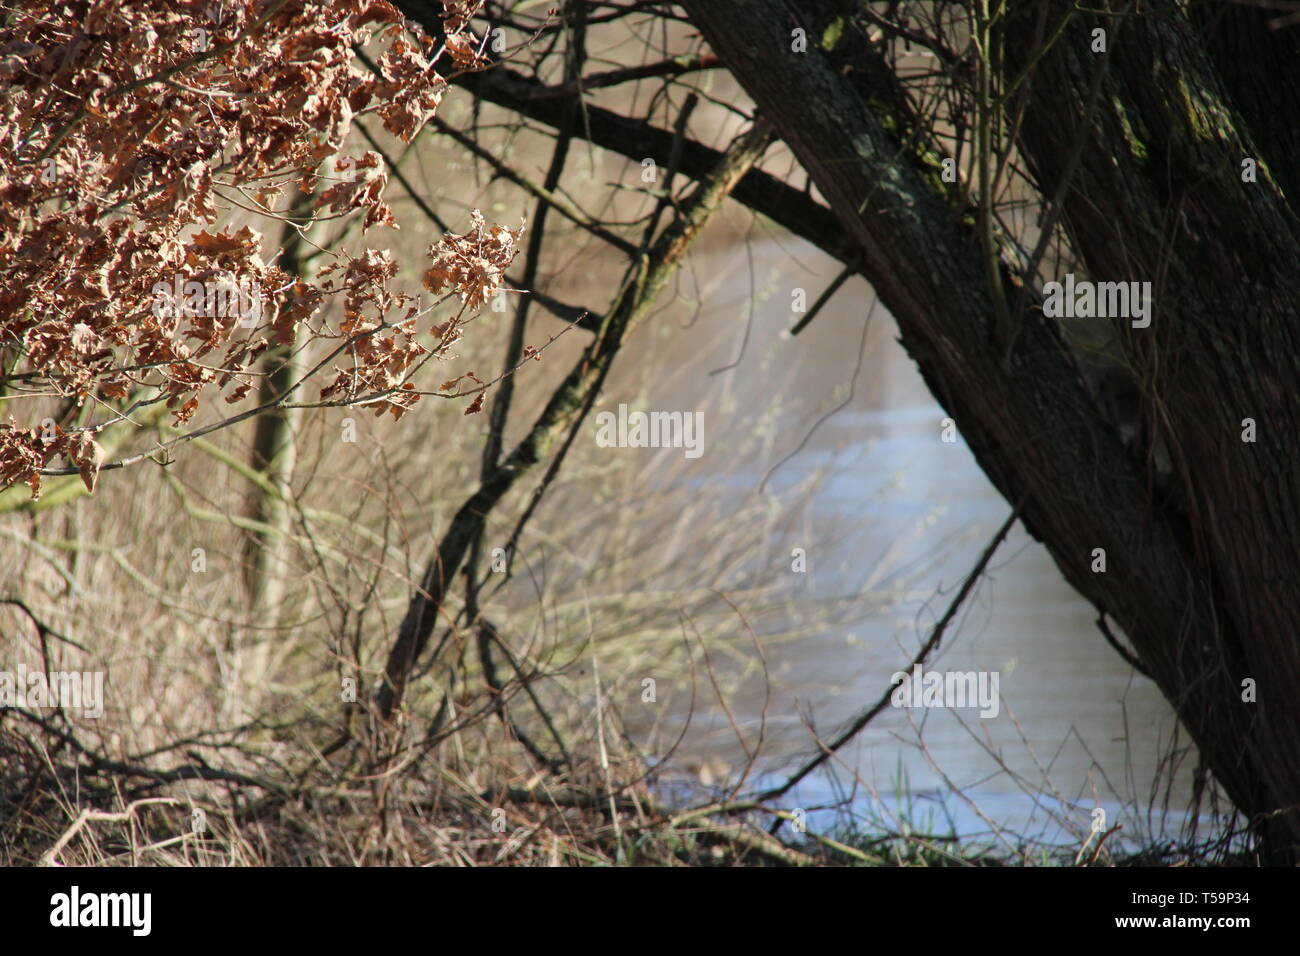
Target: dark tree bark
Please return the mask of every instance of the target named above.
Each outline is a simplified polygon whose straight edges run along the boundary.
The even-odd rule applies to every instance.
[[[1128,452],[1081,380],[1073,350],[1039,310],[1010,316],[1019,333],[1005,362],[1005,330],[995,320],[998,296],[1015,304],[1018,290],[1002,266],[994,289],[971,218],[957,215],[893,120],[907,109],[879,79],[883,64],[845,0],[685,0],[690,18],[798,157],[862,251],[864,272],[899,323],[904,343],[938,400],[953,415],[982,467],[1009,502],[1022,502],[1025,522],[1079,593],[1122,625],[1142,663],[1174,706],[1215,776],[1280,862],[1293,860],[1300,840],[1300,653],[1297,649],[1300,455],[1296,455],[1300,294],[1297,221],[1280,184],[1293,174],[1287,147],[1300,115],[1293,114],[1257,139],[1262,79],[1241,62],[1230,94],[1217,68],[1225,57],[1173,3],[1144,3],[1141,16],[1081,15],[1064,2],[1016,3],[1004,28],[1005,76],[1027,75],[1018,145],[1045,196],[1053,195],[1074,166],[1063,209],[1072,245],[1092,279],[1154,282],[1154,321],[1143,331],[1115,321],[1148,418],[1170,450],[1181,509],[1156,490],[1147,464]],[[1259,182],[1242,182],[1242,158],[1259,159]],[[1108,53],[1092,53],[1093,29],[1107,30]],[[1236,26],[1263,38],[1259,18],[1237,17]],[[1257,443],[1240,439],[1245,417],[1258,423]],[[1108,555],[1107,573],[1091,571],[1093,548]],[[806,53],[790,51],[796,27],[809,37]],[[1258,683],[1258,703],[1243,702],[1242,681]]]

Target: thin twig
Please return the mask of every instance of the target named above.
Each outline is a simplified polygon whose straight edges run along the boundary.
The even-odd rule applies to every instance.
[[[1020,515],[1024,502],[1016,506],[990,542],[969,574],[941,620],[935,625],[929,638],[914,658],[908,670],[922,664],[931,652],[936,649],[947,628],[983,573],[988,563]],[[892,685],[875,705],[855,719],[849,728],[779,787],[763,792],[757,799],[764,802],[784,795],[839,750],[856,735],[889,704],[895,689]]]

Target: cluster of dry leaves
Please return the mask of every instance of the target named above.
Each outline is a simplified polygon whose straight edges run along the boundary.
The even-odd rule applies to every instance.
[[[234,208],[259,213],[279,225],[286,190],[299,185],[328,217],[363,216],[364,227],[396,224],[383,198],[388,173],[378,153],[337,157],[355,117],[377,115],[390,133],[408,142],[432,116],[448,86],[433,66],[446,53],[458,69],[481,65],[482,44],[469,29],[481,0],[444,0],[447,40],[442,48],[384,0],[91,0],[18,0],[7,5],[0,50],[0,401],[56,395],[64,401],[62,421],[0,424],[0,487],[24,481],[38,497],[42,472],[61,456],[93,490],[101,461],[95,435],[143,405],[164,401],[179,425],[193,418],[205,387],[226,388],[226,401],[239,401],[253,388],[252,363],[275,343],[292,343],[304,322],[311,338],[337,339],[332,352],[353,362],[322,390],[325,397],[347,402],[367,400],[399,417],[419,396],[406,377],[420,357],[440,353],[454,341],[466,310],[478,308],[500,285],[519,234],[475,219],[470,233],[434,244],[426,288],[462,300],[458,316],[435,328],[427,346],[416,340],[416,299],[389,289],[397,268],[386,251],[340,259],[309,283],[264,260],[259,231],[220,225]],[[212,308],[213,290],[257,289],[257,309]],[[344,318],[336,330],[314,319],[330,297],[342,297]],[[377,73],[361,67],[355,49],[378,44]],[[176,301],[170,290],[208,290]]]

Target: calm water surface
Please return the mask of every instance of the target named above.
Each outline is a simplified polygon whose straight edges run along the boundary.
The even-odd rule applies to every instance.
[[[738,498],[761,492],[781,500],[815,468],[827,474],[812,503],[813,523],[771,546],[785,556],[804,547],[810,569],[798,585],[809,598],[862,594],[860,618],[799,641],[764,647],[772,686],[753,681],[728,703],[745,733],[756,734],[768,692],[766,738],[758,770],[781,778],[798,756],[815,752],[805,719],[826,739],[887,691],[892,673],[905,668],[1010,510],[961,442],[941,442],[943,413],[897,340],[892,319],[861,280],[853,278],[796,341],[780,335],[792,322],[792,288],[803,287],[810,304],[835,275],[836,265],[767,238],[739,248],[707,251],[683,279],[682,294],[703,300],[699,313],[678,304],[656,320],[693,327],[655,340],[654,358],[663,384],[647,396],[647,409],[701,408],[706,414],[706,454],[681,468],[691,481],[734,489]],[[1133,837],[1176,831],[1180,817],[1150,816],[1151,802],[1185,808],[1192,762],[1185,735],[1177,736],[1183,766],[1171,772],[1167,762],[1178,724],[1154,684],[1132,671],[1106,644],[1095,625],[1096,613],[1064,582],[1045,550],[1017,526],[991,562],[989,573],[948,631],[931,669],[998,673],[1001,713],[981,720],[976,709],[886,709],[843,752],[833,775],[813,777],[790,798],[790,807],[833,802],[856,788],[855,806],[888,822],[901,811],[920,829],[967,834],[1009,832],[1066,844],[1091,825],[1093,807],[1101,807]],[[715,785],[726,783],[746,761],[725,712],[698,708],[673,767]],[[766,452],[756,456],[728,455],[749,433],[772,429]],[[867,315],[871,314],[851,399],[814,430],[817,421],[847,398]]]

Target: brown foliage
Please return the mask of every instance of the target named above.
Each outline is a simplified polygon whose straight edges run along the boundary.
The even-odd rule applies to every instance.
[[[344,318],[335,331],[319,320],[310,325],[310,337],[339,340],[332,354],[348,353],[353,362],[322,389],[322,396],[346,403],[365,398],[398,417],[420,397],[407,377],[420,357],[444,352],[455,339],[459,316],[436,328],[431,344],[415,340],[416,299],[389,289],[397,270],[387,252],[341,258],[312,283],[262,259],[263,237],[256,229],[219,223],[233,206],[283,220],[277,201],[289,186],[317,193],[317,206],[330,217],[362,216],[364,227],[396,225],[383,197],[388,172],[379,153],[338,157],[354,119],[374,112],[389,132],[408,142],[432,116],[448,86],[433,66],[445,52],[385,0],[248,0],[219,4],[147,0],[17,1],[0,36],[0,399],[59,395],[77,410],[91,400],[99,420],[76,427],[54,423],[0,425],[0,483],[26,482],[39,497],[42,471],[61,455],[93,490],[102,457],[94,436],[141,405],[165,401],[178,425],[192,419],[208,386],[227,389],[226,401],[238,401],[253,387],[252,363],[272,345],[290,343],[332,297],[342,297]],[[459,292],[463,311],[478,307],[499,285],[518,233],[485,226],[477,215],[472,233],[435,244],[429,289]],[[479,3],[445,0],[450,49],[458,66],[476,65],[468,20]],[[356,48],[381,44],[376,73],[356,67]],[[131,397],[135,403],[119,414],[107,402]]]

